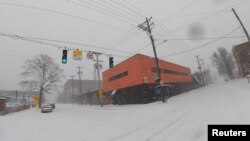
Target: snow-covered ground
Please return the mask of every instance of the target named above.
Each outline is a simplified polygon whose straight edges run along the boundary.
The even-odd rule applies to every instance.
[[[212,85],[176,96],[170,98],[166,104],[158,102],[142,105],[125,105],[121,106],[113,105],[109,105],[102,107],[96,106],[56,105],[56,109],[51,113],[42,113],[35,108],[4,116],[0,116],[0,140],[3,141],[117,141],[129,141],[133,140],[138,141],[142,140],[145,141],[207,141],[207,124],[250,124],[250,85],[244,79],[238,80]]]

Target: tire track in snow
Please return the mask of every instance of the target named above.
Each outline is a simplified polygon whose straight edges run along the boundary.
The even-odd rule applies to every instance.
[[[114,141],[118,139],[123,138],[129,135],[134,134],[140,131],[141,130],[145,129],[145,128],[150,126],[158,122],[160,122],[159,117],[157,118],[148,124],[147,124],[144,126],[139,127],[131,130],[123,134],[117,136],[110,139],[108,140],[110,141]],[[168,117],[169,113],[171,113],[180,110],[178,109],[183,109],[181,108],[186,107],[187,103],[195,103],[193,102],[199,100],[199,99],[202,95],[197,96],[199,97],[195,97],[189,101],[173,109],[166,114],[163,115],[163,117],[160,117],[161,119],[167,117]],[[175,120],[169,124],[168,125],[169,127],[173,125],[183,118],[186,115],[191,112],[193,107],[196,106],[195,104],[194,106],[192,106],[182,114]],[[150,139],[149,140],[155,136],[155,134],[151,136],[146,139]],[[195,95],[197,95],[196,93]]]
[[[192,106],[182,114],[176,119],[162,128],[160,129],[152,135],[151,136],[146,138],[146,141],[149,141],[153,139],[159,135],[163,132],[164,132],[177,123],[182,119],[186,117],[190,113],[194,110],[194,106],[195,108],[197,104],[196,104]],[[192,102],[195,101],[202,102],[197,100],[199,100],[201,96],[205,96],[204,95],[200,95],[197,99],[192,101]]]

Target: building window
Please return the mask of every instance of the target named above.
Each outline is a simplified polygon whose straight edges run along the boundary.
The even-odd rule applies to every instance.
[[[128,71],[123,71],[125,72],[120,73],[109,78],[109,81],[113,81],[124,77],[128,75]]]
[[[170,74],[179,75],[183,75],[187,76],[188,74],[185,72],[170,70],[164,69],[160,69],[160,73],[165,74]],[[155,68],[151,68],[151,71],[155,73],[157,72],[157,69]]]

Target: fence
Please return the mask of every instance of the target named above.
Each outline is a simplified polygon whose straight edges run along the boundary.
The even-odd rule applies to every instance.
[[[21,106],[11,107],[6,107],[2,114],[3,115],[5,115],[11,113],[17,112],[27,109],[31,108],[30,107],[30,105],[19,105]]]

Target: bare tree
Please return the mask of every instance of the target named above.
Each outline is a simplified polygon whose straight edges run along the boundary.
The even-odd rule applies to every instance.
[[[55,61],[49,56],[45,54],[41,54],[36,56],[35,56],[31,59],[26,60],[23,65],[22,67],[23,71],[21,74],[25,79],[20,84],[27,88],[30,87],[34,87],[31,89],[35,89],[34,88],[38,91],[39,91],[39,107],[41,107],[42,99],[44,94],[49,93],[55,88],[56,88],[58,82],[60,82],[60,81],[63,76],[63,71]]]
[[[226,76],[230,79],[233,80],[234,78],[233,72],[235,68],[235,62],[232,54],[228,52],[225,48],[221,47],[219,47],[216,53],[216,50],[211,57],[212,63],[216,68],[217,66],[218,73],[221,75]]]

